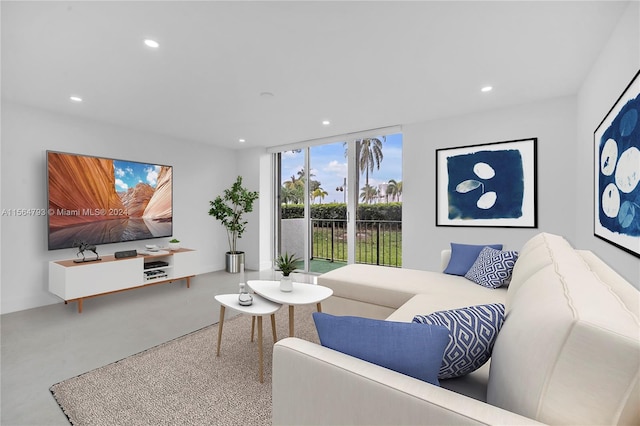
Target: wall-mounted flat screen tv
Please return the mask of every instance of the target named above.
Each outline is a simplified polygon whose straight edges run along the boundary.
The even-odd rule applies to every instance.
[[[166,237],[172,236],[172,167],[170,166],[51,151],[47,151],[48,243],[49,250],[73,247],[75,241],[96,245]]]

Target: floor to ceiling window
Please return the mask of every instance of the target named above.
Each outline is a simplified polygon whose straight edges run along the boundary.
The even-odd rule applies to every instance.
[[[346,143],[341,142],[309,147],[310,166],[312,172],[309,191],[312,202],[310,210],[310,222],[311,238],[309,272],[320,273],[345,265],[348,261],[347,216],[348,194],[347,179],[348,163],[345,153]]]
[[[355,227],[355,262],[400,267],[402,262],[402,133],[393,134],[360,139],[356,141],[357,186],[358,190]]]
[[[352,263],[365,263],[400,267],[402,263],[402,134],[394,132],[366,137],[348,137],[320,144],[299,145],[288,149],[273,149],[276,192],[275,254],[295,254],[299,259],[299,269],[314,273],[322,273]]]

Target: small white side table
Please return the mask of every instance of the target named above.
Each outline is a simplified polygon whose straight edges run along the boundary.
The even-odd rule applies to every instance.
[[[263,353],[263,334],[262,317],[270,314],[274,344],[277,340],[275,318],[275,312],[281,308],[281,305],[265,299],[257,295],[253,295],[253,303],[249,306],[243,306],[238,303],[238,293],[234,294],[224,294],[215,296],[215,300],[221,304],[216,356],[220,356],[220,350],[225,311],[226,307],[244,314],[252,315],[252,326],[251,341],[253,341],[255,316],[258,318],[258,341],[259,363],[259,375],[260,381],[262,384],[264,380]]]
[[[293,291],[289,292],[282,292],[279,288],[280,282],[267,280],[250,280],[246,283],[255,293],[271,301],[281,304],[285,304],[289,305],[289,336],[294,337],[294,305],[316,304],[318,312],[321,312],[321,301],[325,300],[333,294],[333,290],[327,287],[311,284],[293,282]]]

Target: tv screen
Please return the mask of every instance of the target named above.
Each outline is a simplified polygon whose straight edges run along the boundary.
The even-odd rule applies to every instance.
[[[172,167],[170,166],[51,151],[47,151],[48,209],[48,250],[68,248],[78,241],[96,245],[172,236]]]

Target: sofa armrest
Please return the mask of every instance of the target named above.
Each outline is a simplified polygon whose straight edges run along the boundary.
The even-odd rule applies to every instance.
[[[272,393],[273,409],[272,425],[310,425],[314,424],[331,425],[384,425],[501,424],[517,425],[522,424],[540,424],[533,420],[361,360],[307,341],[295,338],[287,338],[277,342],[274,348]]]

